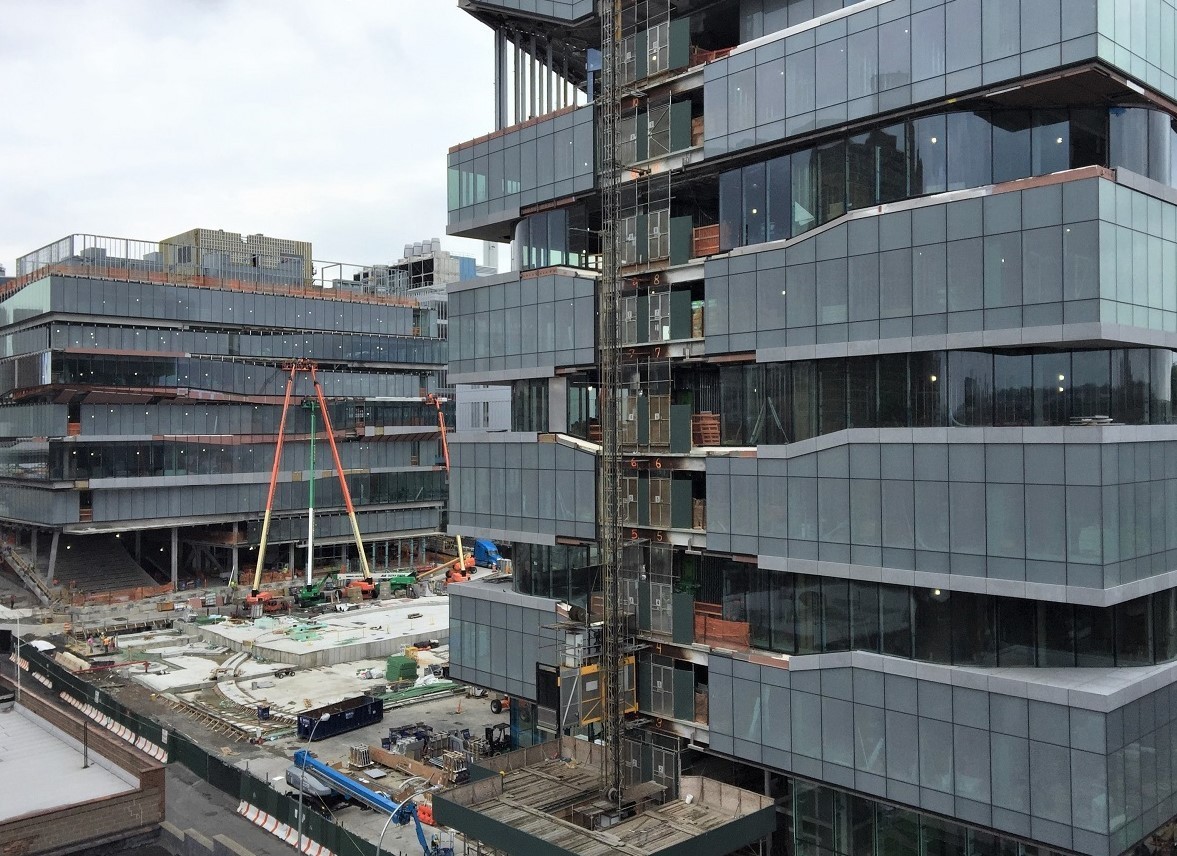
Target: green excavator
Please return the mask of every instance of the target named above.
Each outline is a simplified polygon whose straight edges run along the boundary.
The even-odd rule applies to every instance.
[[[299,608],[310,608],[321,604],[329,598],[323,591],[328,588],[328,584],[337,575],[333,572],[322,579],[312,584],[303,586],[295,590],[294,595],[296,603]]]

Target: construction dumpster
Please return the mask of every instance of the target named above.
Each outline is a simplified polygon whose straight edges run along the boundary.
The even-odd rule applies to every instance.
[[[297,730],[299,738],[307,740],[320,740],[357,729],[381,721],[383,717],[383,703],[381,699],[363,695],[304,712],[298,716]]]

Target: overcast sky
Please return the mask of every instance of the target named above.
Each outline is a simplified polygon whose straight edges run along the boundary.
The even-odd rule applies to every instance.
[[[15,258],[73,232],[155,240],[199,226],[310,241],[316,259],[364,264],[399,260],[404,244],[438,236],[446,248],[476,256],[480,244],[445,237],[447,148],[493,130],[493,49],[490,30],[457,9],[457,0],[0,0],[0,262],[13,274]]]

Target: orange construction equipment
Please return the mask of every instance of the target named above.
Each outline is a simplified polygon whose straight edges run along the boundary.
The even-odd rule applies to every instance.
[[[418,580],[424,580],[444,570],[446,570],[446,583],[467,581],[471,578],[468,571],[474,567],[474,559],[472,553],[468,558],[463,548],[461,536],[455,533],[457,556],[454,560],[449,561],[418,574]],[[448,448],[447,432],[442,407],[442,399],[430,392],[425,398],[423,402],[436,408],[443,453],[443,458],[448,482],[450,479],[450,458]],[[451,480],[450,487],[452,494],[454,486]]]
[[[286,421],[295,382],[298,374],[309,374],[311,379],[330,446],[337,475],[355,541],[364,579],[353,581],[350,587],[356,587],[369,598],[375,590],[358,523],[336,443],[324,394],[317,376],[317,368],[315,362],[299,358],[283,368],[289,372],[286,384],[283,405],[270,480],[251,593],[245,600],[247,606],[262,604],[264,609],[267,601],[278,597],[275,593],[260,591],[260,583],[272,514],[273,503],[285,437]]]

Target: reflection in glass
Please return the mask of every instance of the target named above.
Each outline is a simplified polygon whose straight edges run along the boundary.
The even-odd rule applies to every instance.
[[[994,598],[986,595],[968,595],[959,592],[952,600],[953,662],[959,665],[994,666],[997,662],[995,638],[996,618]]]
[[[950,592],[939,589],[929,589],[917,587],[912,590],[914,613],[913,627],[914,643],[914,658],[930,662],[950,664],[952,660],[952,608]]]
[[[1003,182],[1027,177],[1032,174],[1031,141],[1031,111],[1010,110],[1008,111],[995,111],[992,115],[992,124],[993,178],[994,182]]]
[[[949,367],[948,371],[949,393],[948,413],[950,426],[979,426],[992,424],[993,390],[993,357],[982,352],[949,352]]]
[[[946,119],[944,114],[915,120],[911,123],[910,146],[909,192],[911,196],[944,192],[947,188],[947,158]]]
[[[1042,110],[1034,112],[1032,135],[1032,176],[1044,175],[1068,169],[1071,165],[1068,112],[1064,110]]]
[[[949,114],[947,118],[948,164],[947,190],[956,190],[984,186],[992,182],[991,128],[988,113],[959,112]]]
[[[1033,362],[1034,384],[1033,389],[1033,425],[1064,425],[1068,423],[1067,402],[1067,390],[1071,387],[1069,354],[1063,354],[1040,354],[1035,356]]]
[[[1010,598],[998,598],[998,660],[1000,666],[1035,666],[1035,602]]]
[[[880,585],[880,605],[882,645],[882,653],[907,658],[912,657],[912,631],[910,590],[905,587],[886,585]]]

